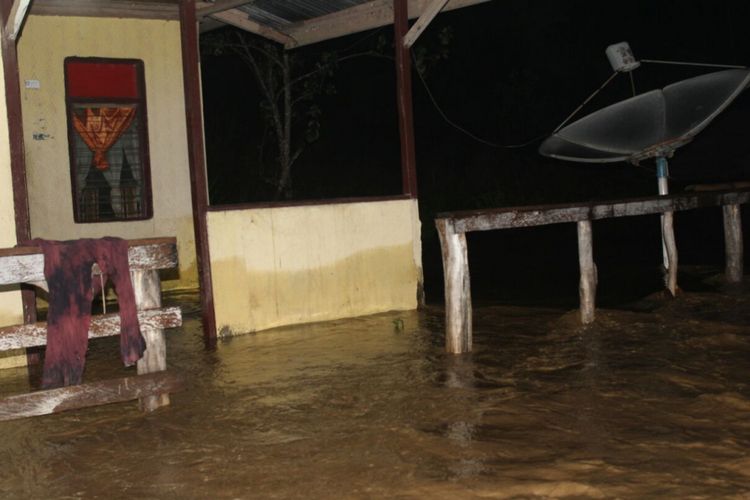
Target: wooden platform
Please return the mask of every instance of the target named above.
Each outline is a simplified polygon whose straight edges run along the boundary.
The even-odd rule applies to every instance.
[[[472,310],[466,232],[537,226],[561,223],[576,223],[578,232],[580,280],[579,285],[582,323],[589,323],[595,320],[595,297],[598,278],[593,258],[592,237],[592,221],[601,219],[656,214],[662,214],[662,228],[667,266],[665,285],[674,294],[677,289],[677,252],[672,226],[673,212],[713,206],[723,206],[726,261],[726,277],[729,282],[740,282],[743,275],[743,244],[740,205],[750,202],[750,190],[735,190],[672,195],[578,204],[565,204],[502,208],[468,211],[459,211],[438,214],[435,221],[440,238],[445,281],[446,335],[446,350],[451,353],[462,353],[472,351]]]

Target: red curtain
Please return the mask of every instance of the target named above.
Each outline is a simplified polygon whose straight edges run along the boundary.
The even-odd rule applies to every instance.
[[[99,108],[85,108],[85,114],[84,118],[74,112],[72,117],[74,127],[84,142],[94,154],[92,163],[99,171],[107,170],[109,165],[106,159],[106,153],[110,149],[132,122],[135,116],[135,107],[101,107]]]

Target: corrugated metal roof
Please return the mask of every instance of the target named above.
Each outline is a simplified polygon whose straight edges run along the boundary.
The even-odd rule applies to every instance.
[[[371,0],[287,0],[283,1],[273,0],[257,0],[253,3],[238,8],[247,14],[249,18],[262,24],[270,26],[276,29],[282,30],[284,26],[294,23],[313,19],[358,5],[367,3]]]
[[[227,0],[220,2],[216,0],[197,0],[195,5],[197,17],[201,23],[201,33],[227,24],[264,37],[292,48],[344,36],[393,23],[393,0],[244,0]],[[32,0],[29,13],[39,15],[115,17],[157,19],[178,19],[178,0]],[[433,0],[409,0],[409,18],[417,18],[427,11],[428,7],[436,5]],[[491,0],[449,0],[443,7],[444,12]]]

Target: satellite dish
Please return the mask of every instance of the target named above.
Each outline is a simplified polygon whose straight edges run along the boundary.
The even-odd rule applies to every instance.
[[[680,81],[664,88],[641,94],[598,110],[564,127],[567,119],[541,144],[539,151],[541,155],[564,160],[592,163],[608,163],[626,161],[636,164],[645,159],[655,158],[659,195],[668,195],[668,169],[667,158],[672,157],[676,149],[688,143],[736,98],[750,83],[750,69],[736,68],[711,73]],[[639,67],[641,62],[695,65],[691,63],[676,63],[669,61],[636,60],[626,41],[607,47],[606,54],[615,73],[575,111],[571,117],[613,79],[618,73],[631,72]],[[662,244],[664,257],[665,281],[672,295],[676,294],[676,256],[671,211],[662,215]]]
[[[688,143],[739,95],[750,84],[750,69],[731,69],[703,75],[674,83],[662,89],[650,91],[606,107],[586,116],[556,132],[542,143],[539,152],[543,155],[564,160],[594,163],[605,163],[627,161],[636,163],[648,158],[671,157],[676,149]]]

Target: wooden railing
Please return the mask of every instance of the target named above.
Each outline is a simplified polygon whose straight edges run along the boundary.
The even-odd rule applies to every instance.
[[[579,286],[581,319],[583,323],[592,323],[595,318],[595,298],[597,282],[596,269],[593,260],[591,220],[652,214],[664,214],[703,207],[723,206],[726,256],[726,277],[729,282],[740,282],[743,275],[743,244],[740,211],[740,205],[750,201],[750,190],[673,195],[581,204],[550,205],[450,212],[437,215],[436,222],[441,244],[445,284],[446,330],[446,350],[451,353],[462,353],[472,351],[472,312],[467,247],[465,233],[470,232],[576,222],[578,231],[580,281]],[[668,288],[674,291],[676,285],[677,263],[676,248],[673,240],[665,244],[671,247],[670,264],[666,280]]]
[[[161,286],[158,270],[176,268],[178,264],[175,238],[154,238],[129,241],[129,264],[141,332],[146,342],[146,351],[137,364],[137,375],[113,380],[108,380],[11,396],[0,399],[0,421],[52,413],[84,407],[138,399],[141,409],[148,412],[169,404],[169,393],[181,388],[181,380],[174,375],[166,372],[166,349],[164,329],[180,326],[182,322],[180,307],[161,308]],[[31,283],[44,287],[44,257],[38,247],[18,247],[0,250],[0,285]],[[0,351],[46,345],[46,322],[0,327]],[[89,331],[89,339],[120,334],[120,316],[116,313],[92,316]]]

